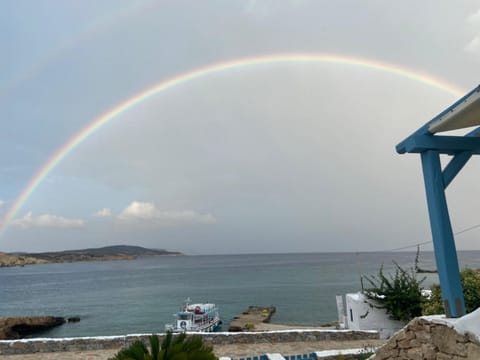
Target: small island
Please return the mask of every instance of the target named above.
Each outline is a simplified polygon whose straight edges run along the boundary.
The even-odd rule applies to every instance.
[[[138,246],[118,245],[110,246],[98,248],[93,248],[78,250],[69,250],[54,252],[32,253],[0,253],[0,267],[22,266],[34,264],[57,263],[88,261],[102,261],[125,260],[132,260],[139,257],[156,256],[182,256],[183,254],[179,252],[174,252],[161,249],[149,249]]]

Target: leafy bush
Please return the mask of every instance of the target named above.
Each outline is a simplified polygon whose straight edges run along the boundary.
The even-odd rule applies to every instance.
[[[426,279],[417,280],[416,274],[414,270],[407,271],[402,268],[394,261],[395,269],[395,275],[389,274],[387,277],[384,273],[382,265],[377,276],[365,276],[365,278],[371,286],[371,287],[364,290],[364,294],[373,302],[369,304],[377,308],[385,309],[390,318],[394,320],[408,321],[418,316],[422,315],[422,305],[424,298],[421,293],[421,283]]]
[[[470,269],[465,269],[461,271],[461,283],[463,290],[466,312],[469,313],[480,307],[480,272]],[[444,314],[444,308],[440,285],[434,284],[431,288],[432,294],[430,298],[423,303],[423,315]]]
[[[441,291],[440,285],[434,283],[431,287],[431,293],[430,297],[426,299],[422,305],[422,314],[425,315],[444,314],[444,308]]]
[[[141,341],[137,341],[127,348],[119,351],[111,360],[219,360],[213,353],[213,348],[204,344],[202,336],[196,335],[187,337],[185,333],[180,334],[174,337],[171,332],[168,332],[160,348],[159,344],[159,340],[158,336],[153,335],[149,338],[151,353]]]

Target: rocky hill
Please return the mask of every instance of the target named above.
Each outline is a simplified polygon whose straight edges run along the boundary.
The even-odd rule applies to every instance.
[[[47,261],[42,259],[32,257],[28,256],[22,256],[24,255],[19,256],[5,253],[0,253],[0,267],[22,266],[32,264],[38,264],[47,263]]]
[[[54,252],[32,253],[0,253],[0,267],[11,266],[22,266],[31,264],[56,263],[86,261],[100,261],[123,260],[130,260],[144,256],[178,256],[183,254],[179,252],[173,252],[160,249],[149,249],[138,246],[117,245],[107,247],[76,250],[70,250]]]

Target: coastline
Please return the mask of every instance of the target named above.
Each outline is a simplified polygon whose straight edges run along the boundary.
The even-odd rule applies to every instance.
[[[144,248],[139,246],[118,245],[98,248],[75,250],[71,250],[37,253],[8,253],[0,252],[0,267],[10,267],[31,265],[53,263],[71,263],[75,262],[106,261],[134,260],[140,257],[165,256],[185,256],[180,252]]]

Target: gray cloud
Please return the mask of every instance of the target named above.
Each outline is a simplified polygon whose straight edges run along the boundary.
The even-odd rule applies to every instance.
[[[465,49],[467,52],[476,53],[480,53],[480,35],[476,35],[465,47]]]
[[[108,217],[112,216],[112,212],[111,209],[107,208],[103,208],[94,213],[95,218],[96,217]]]
[[[471,33],[475,33],[474,34],[473,38],[469,41],[465,47],[465,51],[476,54],[480,54],[480,8],[476,12],[468,16],[467,21],[467,25]]]
[[[38,215],[40,216],[33,216],[32,212],[29,212],[21,218],[12,221],[12,225],[23,228],[39,227],[60,228],[75,228],[84,226],[85,222],[81,219],[70,219],[60,216],[48,214]]]
[[[147,221],[166,226],[197,224],[215,224],[217,221],[214,216],[208,213],[202,214],[192,210],[159,210],[152,202],[146,202],[132,201],[118,216],[119,220],[130,222],[135,221]]]

